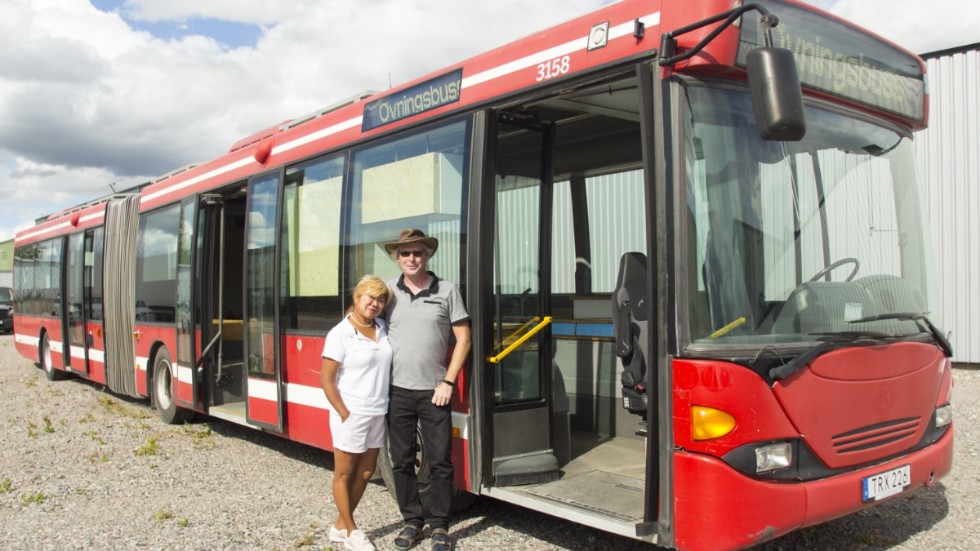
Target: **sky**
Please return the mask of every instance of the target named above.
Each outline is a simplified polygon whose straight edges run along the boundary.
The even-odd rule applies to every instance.
[[[0,0],[0,189],[0,242],[8,239],[38,218],[148,181],[175,169],[219,157],[239,139],[366,90],[383,90],[607,4],[609,0],[285,0]],[[814,0],[810,3],[849,19],[919,54],[980,42],[980,3],[973,0]]]

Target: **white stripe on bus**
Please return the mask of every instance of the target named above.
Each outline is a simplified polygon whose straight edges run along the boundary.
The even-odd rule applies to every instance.
[[[72,226],[71,225],[69,220],[55,225],[51,227],[26,233],[21,236],[20,239],[28,239],[39,236]],[[101,211],[80,217],[79,222],[86,222],[97,219],[100,219],[104,217],[104,211]]]
[[[463,79],[462,84],[463,89],[505,76],[514,72],[546,62],[583,49],[583,44],[587,44],[588,35],[565,43],[521,58]],[[631,21],[616,26],[609,30],[609,40],[616,39],[634,32],[635,22]],[[641,22],[647,26],[658,25],[660,16],[658,12],[640,18]]]
[[[481,84],[505,76],[514,72],[582,49],[589,39],[587,35],[582,37],[504,64],[497,67],[463,79],[461,85],[463,89]],[[357,116],[326,128],[273,147],[272,154],[279,154],[361,125],[363,116]],[[246,157],[230,164],[156,191],[143,197],[141,203],[149,201],[238,168],[244,167],[256,161],[251,157]],[[631,21],[613,27],[609,32],[609,40],[632,34],[636,23]],[[660,14],[656,12],[638,19],[646,26],[654,26],[659,24]]]

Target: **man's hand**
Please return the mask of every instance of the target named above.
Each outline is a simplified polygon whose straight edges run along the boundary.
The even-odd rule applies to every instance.
[[[444,406],[450,402],[452,395],[453,387],[441,381],[435,388],[432,400],[433,404],[440,407]]]

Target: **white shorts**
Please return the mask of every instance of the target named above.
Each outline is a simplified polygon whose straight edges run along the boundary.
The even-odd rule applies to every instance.
[[[382,448],[384,444],[385,432],[385,415],[360,415],[351,413],[346,421],[342,421],[340,415],[331,410],[329,418],[329,424],[335,449],[354,454],[364,453],[369,449]]]

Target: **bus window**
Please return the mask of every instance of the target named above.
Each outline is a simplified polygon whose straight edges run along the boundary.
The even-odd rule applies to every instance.
[[[103,281],[104,227],[98,227],[86,238],[85,267],[85,286],[90,290],[86,300],[86,319],[93,321],[103,321]]]
[[[351,284],[364,274],[373,273],[387,279],[400,274],[396,264],[389,258],[382,244],[394,240],[402,229],[417,228],[439,240],[438,252],[428,264],[428,268],[442,278],[463,284],[463,235],[465,224],[462,214],[467,192],[468,121],[460,121],[355,152],[350,218],[351,265],[348,276]]]
[[[173,323],[175,319],[175,308],[179,205],[175,205],[144,215],[140,219],[137,253],[136,319],[140,322],[156,322]]]
[[[281,308],[283,329],[293,329],[326,332],[341,314],[342,306],[339,296],[339,267],[341,199],[344,165],[344,158],[339,156],[287,169],[283,200],[283,215],[281,227],[281,295],[283,303]]]

